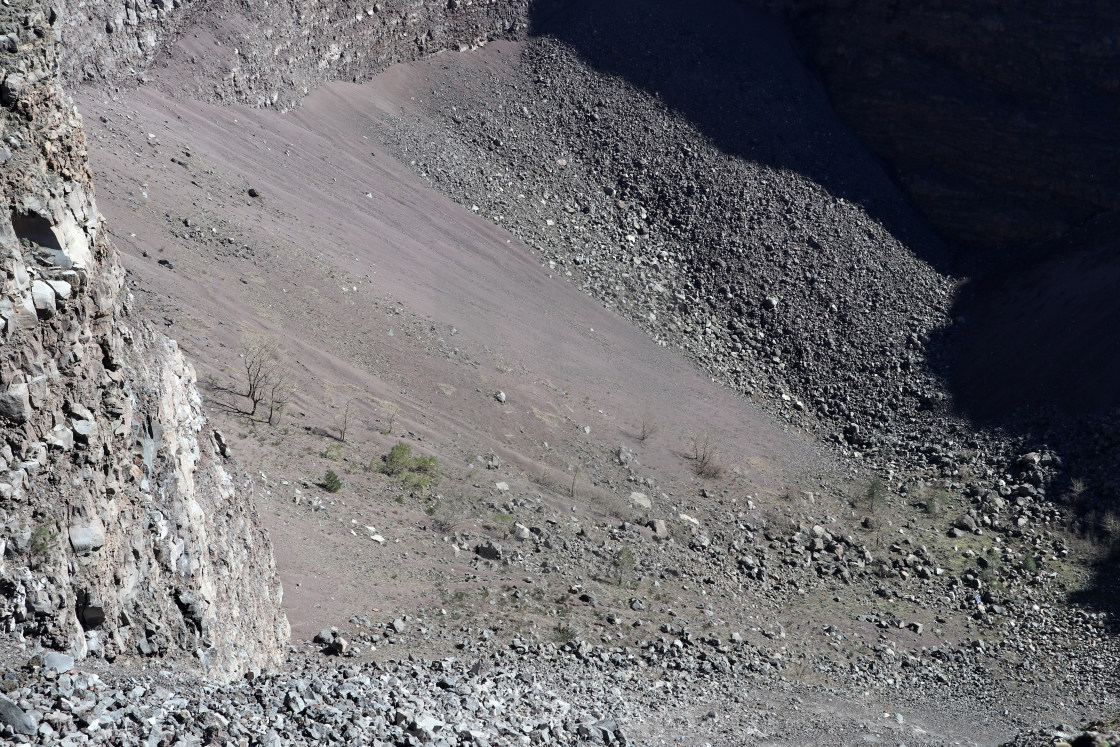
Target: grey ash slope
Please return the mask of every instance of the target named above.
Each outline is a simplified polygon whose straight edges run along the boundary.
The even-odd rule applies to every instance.
[[[738,126],[756,158],[727,153],[680,114],[625,80],[594,70],[568,45],[547,37],[532,39],[523,49],[487,50],[495,71],[454,56],[434,61],[414,105],[422,115],[402,114],[395,124],[399,156],[455,199],[506,226],[597,297],[665,343],[680,347],[718,380],[761,401],[787,421],[812,430],[887,469],[914,463],[916,450],[973,440],[973,430],[952,415],[931,354],[931,341],[948,325],[954,279],[937,273],[928,258],[943,263],[947,251],[834,114],[772,22],[753,16],[752,64],[740,62],[744,96],[727,103],[726,126]],[[861,205],[835,195],[791,166],[799,163],[836,175],[848,168],[854,191],[880,206],[901,233],[893,234]],[[662,39],[648,75],[672,75],[677,52],[686,60],[696,46],[688,34]],[[654,30],[636,23],[633,33],[651,35]]]
[[[1045,492],[1058,464],[1052,454],[969,448],[962,427],[938,411],[937,383],[926,370],[927,333],[944,324],[950,280],[928,266],[940,250],[875,165],[841,129],[773,26],[759,19],[739,85],[749,96],[731,118],[760,140],[755,159],[736,158],[661,103],[546,38],[394,68],[367,87],[336,84],[311,95],[303,112],[285,116],[164,95],[199,83],[190,54],[206,57],[240,37],[267,51],[267,34],[215,12],[158,63],[153,88],[84,91],[102,202],[126,253],[141,316],[170,327],[208,375],[235,381],[239,331],[266,328],[283,335],[304,392],[278,429],[214,410],[237,457],[253,467],[301,650],[281,673],[223,688],[158,673],[137,658],[104,671],[109,690],[13,662],[6,677],[22,707],[77,742],[415,743],[567,743],[578,737],[644,742],[983,743],[1043,722],[1056,710],[1071,720],[1112,710],[1115,646],[1104,617],[1065,605],[1064,594],[1084,572]],[[366,467],[400,437],[447,469],[438,494],[407,490]],[[892,496],[865,523],[861,492],[811,434],[831,434],[848,456],[892,469]],[[720,439],[727,475],[698,479],[685,456],[687,430],[708,428]],[[328,458],[336,413],[349,396],[360,398],[361,426]],[[309,640],[315,629],[334,622],[351,642],[341,659],[325,658]],[[660,437],[641,443],[632,432],[643,406],[664,426]],[[325,468],[341,471],[345,489],[335,497],[313,496]],[[943,513],[915,511],[932,481],[945,490]],[[805,174],[842,174],[853,165],[850,191],[814,184]],[[464,210],[426,188],[403,164],[410,163],[462,201]],[[697,47],[671,37],[659,50],[696,63]],[[707,379],[709,374],[764,403],[778,418]],[[378,433],[394,401],[402,412],[391,438]],[[703,373],[657,342],[681,347],[705,367]],[[567,465],[582,465],[583,482],[567,491]],[[206,82],[231,95],[243,79]],[[595,35],[577,16],[567,29]],[[529,239],[535,256],[502,226]],[[381,543],[362,531],[375,522]],[[648,508],[627,496],[640,488]]]
[[[295,422],[312,430],[332,427],[331,386],[348,383],[370,397],[401,402],[403,423],[391,439],[376,434],[384,413],[369,407],[340,464],[321,459],[325,437],[229,422],[235,450],[253,463],[271,494],[265,516],[277,542],[280,574],[288,583],[298,640],[334,622],[354,644],[345,662],[370,668],[405,649],[466,660],[517,657],[517,672],[540,682],[567,681],[564,692],[587,715],[600,702],[631,737],[695,736],[734,745],[756,728],[778,741],[844,742],[901,725],[908,742],[990,742],[1047,716],[1068,691],[1080,694],[1067,719],[1109,708],[1110,697],[1095,665],[1113,657],[1099,619],[1061,606],[1062,583],[1078,569],[1059,558],[1065,542],[1043,537],[1051,511],[1039,500],[995,493],[974,508],[985,533],[944,533],[973,503],[954,495],[944,515],[927,519],[899,497],[881,519],[895,525],[882,533],[860,527],[864,509],[849,506],[843,484],[802,483],[780,469],[801,450],[789,421],[766,424],[748,403],[704,382],[684,362],[604,309],[496,225],[433,194],[376,144],[401,110],[434,128],[443,119],[424,115],[433,81],[456,63],[496,87],[508,74],[517,46],[503,45],[392,69],[367,88],[338,84],[318,92],[293,116],[205,106],[143,90],[115,100],[87,92],[104,207],[120,229],[146,314],[171,326],[211,373],[229,380],[241,326],[283,329],[306,377]],[[437,455],[449,469],[441,500],[406,493],[357,466],[384,452],[397,436]],[[677,452],[687,447],[674,432],[640,445],[629,434],[642,407],[652,405],[663,427],[710,428],[719,435],[731,476],[698,482]],[[312,509],[293,492],[338,466],[349,467],[341,500]],[[532,474],[578,460],[590,466],[578,501]],[[623,547],[634,555],[638,590],[610,582],[611,557]],[[391,611],[418,618],[405,634],[359,622]],[[1053,471],[1050,456],[1014,468],[1024,484],[1043,480]],[[424,512],[456,505],[468,514],[444,530]],[[1019,569],[1027,549],[1062,578],[1036,577]],[[446,588],[446,597],[406,601],[399,592],[406,585]],[[653,497],[653,513],[616,505],[636,487]],[[383,548],[344,527],[372,523],[393,543]],[[662,516],[672,528],[671,541],[658,542],[641,523]],[[490,541],[505,546],[497,562],[474,556],[469,550]],[[313,709],[279,732],[294,740],[320,711]],[[767,718],[754,718],[755,702],[783,692]],[[951,482],[952,467],[939,450],[934,475]],[[530,526],[527,539],[518,539],[504,519]],[[1015,694],[992,696],[992,680]],[[510,395],[504,407],[492,395],[498,388]],[[1031,645],[1033,670],[1020,668]],[[700,519],[696,529],[677,510]]]

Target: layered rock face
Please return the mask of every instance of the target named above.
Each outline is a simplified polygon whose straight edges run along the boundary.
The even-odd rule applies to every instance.
[[[130,317],[116,252],[106,238],[93,197],[81,118],[58,82],[57,11],[36,2],[15,2],[0,8],[0,124],[0,502],[0,632],[78,655],[180,655],[195,659],[210,676],[228,678],[280,663],[288,634],[270,544],[253,507],[251,483],[222,457],[226,450],[203,417],[193,371],[174,343]]]
[[[967,245],[990,248],[1033,242],[1058,236],[1097,214],[1120,208],[1120,45],[1120,5],[1104,0],[1073,3],[934,0],[900,3],[883,0],[751,0],[789,20],[803,48],[821,74],[835,108],[893,168],[915,202],[948,237]]]

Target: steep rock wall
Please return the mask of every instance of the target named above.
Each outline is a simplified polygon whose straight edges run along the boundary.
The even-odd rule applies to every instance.
[[[901,3],[885,0],[749,0],[788,19],[805,52],[821,74],[835,108],[892,167],[915,202],[945,235],[968,246],[987,248],[1021,244],[1062,235],[1089,218],[1120,206],[1120,4],[1106,0],[1082,0],[1074,3],[929,0]]]
[[[57,11],[31,0],[0,7],[0,301],[0,633],[81,656],[176,655],[193,659],[213,677],[228,678],[280,663],[288,634],[269,541],[253,508],[252,485],[223,455],[227,450],[202,415],[193,371],[174,343],[130,317],[116,252],[107,240],[93,197],[81,117],[58,83]]]

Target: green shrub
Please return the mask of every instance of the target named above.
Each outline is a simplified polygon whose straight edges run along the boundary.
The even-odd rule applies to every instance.
[[[876,476],[870,482],[864,495],[864,501],[869,511],[874,515],[885,502],[886,496],[886,486],[884,482],[880,477]]]
[[[330,493],[336,493],[340,491],[342,486],[341,480],[333,470],[328,470],[325,475],[323,483],[323,486],[326,491]]]
[[[378,467],[380,472],[389,476],[399,478],[405,486],[411,489],[425,489],[438,477],[438,463],[435,456],[421,456],[413,457],[410,445],[399,441],[387,454],[381,457],[382,464]]]
[[[392,447],[388,454],[381,457],[382,464],[378,470],[384,474],[395,477],[399,477],[407,472],[412,462],[412,451],[410,446],[403,442],[399,442]]]
[[[30,548],[33,555],[46,555],[57,545],[58,533],[52,529],[49,525],[44,523],[37,526],[32,533],[31,537]]]
[[[338,461],[342,455],[342,448],[340,443],[331,443],[326,447],[322,453],[322,456],[327,459],[333,461]]]
[[[927,492],[924,508],[927,514],[934,516],[938,516],[943,512],[944,507],[948,505],[951,497],[948,491],[940,490]]]
[[[617,575],[618,582],[620,586],[633,571],[635,566],[635,559],[631,550],[624,547],[619,550],[613,557],[612,562]]]

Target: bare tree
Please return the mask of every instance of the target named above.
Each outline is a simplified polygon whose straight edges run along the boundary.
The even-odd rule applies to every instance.
[[[569,493],[570,497],[575,498],[576,496],[576,491],[577,481],[581,472],[581,466],[577,464],[572,467],[572,474],[569,489]]]
[[[651,414],[647,409],[642,416],[638,436],[638,440],[643,443],[657,433],[658,427]]]
[[[278,425],[285,409],[295,394],[295,386],[288,379],[287,371],[278,367],[269,389],[269,404],[268,421],[269,425]]]
[[[399,405],[392,402],[382,402],[382,406],[386,413],[386,426],[382,431],[383,436],[391,434],[393,426],[399,414]]]
[[[250,417],[255,416],[260,404],[266,397],[277,374],[279,363],[275,340],[270,336],[262,334],[246,334],[243,339],[244,351],[241,356],[245,375],[245,391],[241,394],[248,399],[251,405],[249,413]]]

